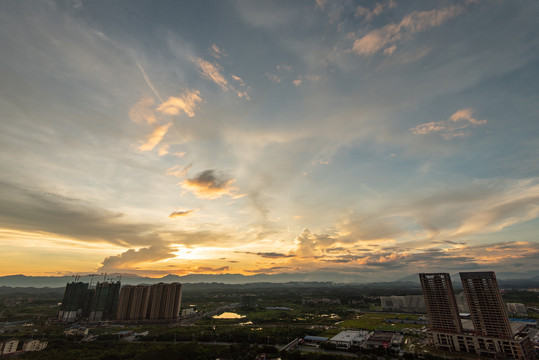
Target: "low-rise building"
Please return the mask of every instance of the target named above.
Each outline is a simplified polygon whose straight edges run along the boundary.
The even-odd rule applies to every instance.
[[[520,303],[507,303],[507,308],[510,313],[512,313],[520,315],[526,315],[527,313],[526,307],[524,304]]]
[[[89,331],[89,329],[78,324],[75,325],[71,327],[63,330],[64,335],[69,336],[84,336],[88,335]]]
[[[379,347],[388,348],[393,345],[393,341],[395,333],[390,332],[378,331],[374,333],[364,342],[363,347],[370,349],[381,348]],[[402,340],[402,336],[400,339]]]
[[[325,337],[315,336],[306,335],[302,340],[302,345],[308,346],[319,347],[321,343],[327,342],[329,338]]]
[[[18,339],[12,339],[5,342],[3,347],[2,354],[10,354],[16,352],[18,347],[19,341]]]
[[[49,342],[32,339],[31,340],[27,340],[23,343],[22,350],[23,351],[40,351],[46,348]]]
[[[363,330],[358,331],[354,330],[345,330],[336,335],[329,340],[329,343],[335,344],[337,348],[342,349],[348,349],[352,347],[358,347],[362,345],[364,341],[368,338],[370,332]]]

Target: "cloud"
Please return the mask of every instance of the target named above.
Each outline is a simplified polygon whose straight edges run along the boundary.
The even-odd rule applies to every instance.
[[[396,45],[393,45],[389,47],[385,49],[384,49],[383,53],[386,55],[390,55],[394,53],[397,48]]]
[[[206,170],[199,173],[193,178],[184,180],[181,186],[185,189],[191,191],[199,198],[214,199],[227,195],[234,198],[243,196],[237,194],[238,188],[231,185],[236,181],[230,178],[226,175],[211,169],[210,170]]]
[[[129,111],[129,118],[136,123],[141,124],[146,123],[151,125],[157,122],[157,120],[154,111],[154,102],[153,98],[149,97],[144,97],[137,102]]]
[[[159,156],[163,156],[169,153],[170,144],[164,144],[159,147],[158,154]]]
[[[321,78],[321,76],[317,75],[301,75],[291,82],[296,86],[299,86],[304,83],[304,80],[308,80],[312,82],[316,82],[320,80]]]
[[[196,58],[193,60],[199,68],[201,72],[203,77],[213,82],[219,86],[225,91],[231,91],[235,93],[239,98],[243,98],[247,100],[251,100],[248,93],[249,87],[247,87],[244,81],[239,76],[232,74],[231,77],[233,81],[237,83],[240,89],[236,88],[235,86],[228,82],[224,75],[222,74],[223,68],[218,64],[207,61],[201,58]]]
[[[383,13],[387,9],[395,8],[397,5],[396,1],[390,0],[391,1],[376,3],[371,10],[360,5],[356,9],[355,16],[356,18],[363,17],[366,21],[370,21],[375,17]]]
[[[118,255],[108,257],[104,259],[99,270],[116,269],[131,269],[133,265],[145,262],[154,262],[175,257],[169,248],[163,248],[155,246],[150,246],[150,247],[137,250],[131,249]]]
[[[187,216],[191,214],[197,210],[188,210],[186,211],[175,211],[170,214],[169,217],[170,218],[182,217]]]
[[[402,39],[409,39],[415,34],[441,25],[445,22],[462,13],[464,9],[459,5],[453,5],[445,8],[426,11],[415,11],[404,17],[399,24],[395,23],[386,25],[381,28],[373,30],[364,36],[354,41],[352,51],[359,55],[363,55],[367,56],[372,55]],[[390,54],[395,50],[386,50]]]
[[[146,262],[153,262],[176,257],[173,253],[174,249],[163,243],[157,243],[145,248],[141,248],[137,250],[133,249],[130,249],[118,255],[106,257],[103,261],[99,270],[114,269],[128,268],[136,264]]]
[[[197,272],[210,273],[219,273],[219,274],[230,270],[230,267],[228,266],[224,266],[219,268],[215,268],[207,267],[199,266],[201,267],[196,267]]]
[[[244,81],[238,76],[234,75],[231,75],[231,77],[232,77],[234,81],[238,82],[238,84],[242,87],[246,86],[245,85]]]
[[[187,90],[179,97],[170,96],[168,100],[162,103],[156,110],[162,113],[169,115],[178,115],[181,111],[185,113],[188,117],[194,117],[196,108],[199,106],[197,105],[203,101],[198,90]]]
[[[315,256],[320,254],[322,250],[320,249],[330,246],[339,240],[329,235],[320,235],[311,233],[309,229],[303,229],[301,233],[297,236],[294,242],[296,247],[295,253],[300,256],[305,257],[310,257]]]
[[[210,48],[210,52],[211,56],[217,59],[219,59],[223,56],[225,55],[223,51],[214,43],[213,43]]]
[[[181,167],[180,165],[176,165],[173,167],[168,169],[166,173],[168,175],[175,176],[181,178],[185,177],[192,166],[192,164],[188,164],[187,166]]]
[[[242,252],[246,254],[256,255],[260,256],[264,258],[287,258],[294,257],[297,255],[291,254],[287,254],[275,252]]]
[[[47,192],[37,188],[17,185],[7,182],[0,181],[1,188],[5,191],[0,194],[0,221],[2,227],[32,232],[45,232],[59,235],[85,242],[106,242],[122,246],[147,244],[158,240],[156,225],[140,222],[131,222],[121,213],[109,211],[89,202],[76,198],[69,198],[57,193]]]
[[[199,68],[205,78],[212,81],[218,85],[224,90],[229,90],[228,82],[225,78],[221,73],[223,69],[220,65],[209,62],[201,58],[196,58],[195,63]]]
[[[150,151],[154,149],[161,141],[168,131],[168,130],[172,124],[173,123],[169,123],[161,126],[156,126],[151,134],[148,135],[147,138],[146,142],[139,147],[139,150],[144,151]]]
[[[458,111],[450,116],[450,120],[454,122],[464,121],[468,121],[469,122],[473,125],[482,125],[487,123],[487,121],[485,120],[478,120],[472,117],[472,115],[473,109],[469,108],[467,108]]]
[[[322,10],[326,9],[325,8],[325,6],[328,0],[315,0],[315,9],[318,8]]]
[[[273,267],[265,268],[261,268],[253,270],[245,270],[246,272],[258,274],[275,274],[282,273],[286,271],[290,271],[295,269],[293,267],[279,266],[275,266]]]
[[[466,136],[470,134],[469,130],[464,130],[472,126],[486,125],[487,120],[477,120],[472,115],[474,109],[468,108],[459,110],[450,116],[448,120],[424,123],[410,129],[415,135],[425,135],[433,133],[439,133],[446,139]]]

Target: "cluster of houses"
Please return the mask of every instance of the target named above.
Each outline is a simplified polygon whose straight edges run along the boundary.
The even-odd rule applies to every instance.
[[[21,350],[19,347],[19,343],[20,343],[19,339],[11,339],[5,342],[0,342],[0,355],[7,355],[25,352],[30,351],[39,351],[45,349],[47,346],[47,341],[42,341],[34,339],[30,339],[23,342]]]

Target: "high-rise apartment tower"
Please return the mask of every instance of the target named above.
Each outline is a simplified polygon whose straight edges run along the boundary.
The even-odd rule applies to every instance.
[[[462,272],[460,275],[470,312],[476,335],[479,335],[500,338],[512,338],[512,333],[505,307],[496,279],[495,272]]]
[[[458,308],[453,289],[449,273],[422,273],[419,274],[428,315],[429,325],[431,330],[454,333],[461,333],[463,330],[459,315]]]

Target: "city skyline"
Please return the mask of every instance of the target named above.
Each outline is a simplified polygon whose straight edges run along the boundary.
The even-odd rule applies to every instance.
[[[52,1],[34,2],[5,1],[0,4],[1,84],[0,105],[0,244],[3,254],[0,276],[16,274],[52,276],[80,273],[129,273],[158,278],[167,274],[222,274],[339,273],[361,281],[385,281],[423,272],[488,271],[539,275],[539,170],[536,163],[539,156],[539,27],[537,2],[500,0],[424,1],[240,1],[154,2]]]

